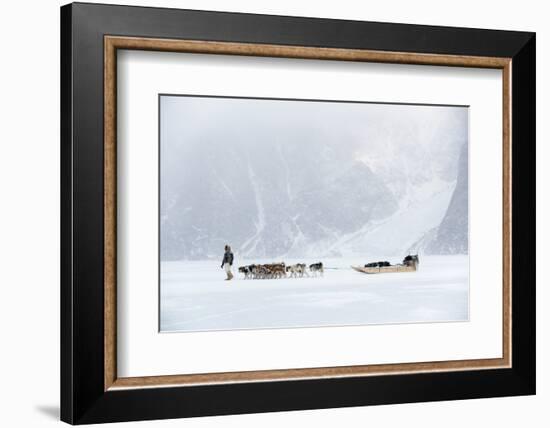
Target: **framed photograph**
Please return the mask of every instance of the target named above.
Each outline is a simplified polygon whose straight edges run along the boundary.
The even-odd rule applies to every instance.
[[[76,424],[535,394],[535,37],[534,33],[75,3],[61,7],[61,254],[61,420]]]

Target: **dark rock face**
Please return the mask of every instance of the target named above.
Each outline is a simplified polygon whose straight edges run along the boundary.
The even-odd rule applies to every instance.
[[[434,238],[426,247],[425,251],[429,254],[468,254],[468,243],[468,211],[469,207],[468,202],[468,144],[464,143],[459,160],[457,183],[447,211],[438,229]]]
[[[161,198],[161,259],[166,260],[215,258],[222,252],[224,244],[228,243],[243,257],[276,257],[289,254],[301,254],[318,241],[337,240],[342,234],[352,232],[362,227],[366,222],[387,217],[398,208],[397,202],[385,185],[364,163],[348,159],[335,162],[328,156],[319,155],[319,147],[311,151],[294,149],[277,147],[259,159],[244,151],[218,149],[215,155],[205,150],[195,154],[201,161],[174,175],[172,170],[169,188],[163,187]]]

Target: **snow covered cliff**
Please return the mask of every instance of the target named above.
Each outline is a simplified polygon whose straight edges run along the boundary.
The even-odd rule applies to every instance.
[[[467,108],[445,107],[252,100],[208,99],[189,97],[162,97],[161,117],[160,231],[162,260],[199,260],[219,257],[226,243],[230,244],[237,255],[245,258],[322,257],[341,257],[353,254],[380,256],[402,255],[409,250],[443,254],[464,253],[467,249]]]

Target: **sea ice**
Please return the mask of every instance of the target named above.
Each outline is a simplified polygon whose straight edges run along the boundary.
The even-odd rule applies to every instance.
[[[343,258],[322,260],[326,270],[323,277],[245,280],[237,271],[237,266],[251,263],[280,262],[280,260],[248,261],[237,260],[234,268],[235,280],[224,281],[225,274],[217,261],[161,262],[160,316],[161,332],[308,327],[400,323],[467,321],[469,317],[469,306],[468,255],[454,255],[450,256],[421,256],[419,270],[414,272],[367,275],[352,270],[349,265],[362,265],[371,259]],[[309,264],[320,260],[299,260]],[[401,260],[389,259],[393,264]],[[298,261],[286,260],[287,264]]]

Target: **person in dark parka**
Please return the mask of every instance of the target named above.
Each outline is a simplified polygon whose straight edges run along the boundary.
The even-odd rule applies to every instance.
[[[231,253],[231,248],[229,245],[225,245],[225,251],[222,262],[221,266],[225,271],[227,275],[226,281],[227,280],[231,280],[233,277],[233,273],[232,275],[231,269],[234,257],[232,251]]]

